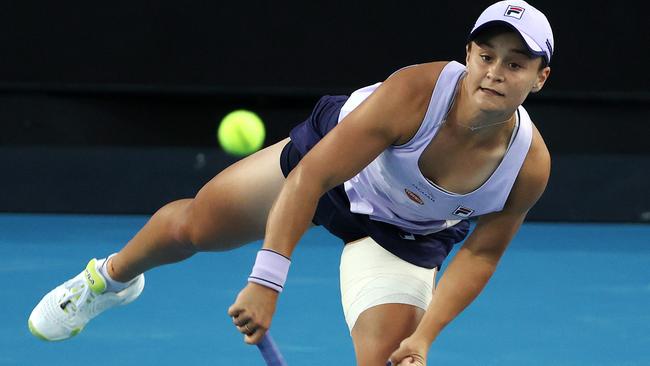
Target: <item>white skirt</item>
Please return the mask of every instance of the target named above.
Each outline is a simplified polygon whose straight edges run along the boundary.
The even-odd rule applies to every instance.
[[[345,245],[341,256],[340,273],[340,284],[343,310],[350,333],[356,321],[363,311],[375,306],[388,303],[409,304],[425,310],[431,300],[435,284],[436,269],[429,269],[416,266],[403,260],[386,250],[369,237]]]

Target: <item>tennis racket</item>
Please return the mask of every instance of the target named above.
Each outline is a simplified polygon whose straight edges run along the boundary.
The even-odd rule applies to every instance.
[[[287,366],[287,364],[270,334],[267,332],[260,342],[257,345],[265,361],[267,366]]]

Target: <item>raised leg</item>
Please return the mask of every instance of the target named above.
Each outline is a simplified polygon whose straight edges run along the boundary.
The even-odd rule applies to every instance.
[[[217,175],[200,190],[194,199],[183,199],[167,204],[155,213],[147,223],[108,264],[108,271],[112,278],[118,281],[125,282],[154,267],[187,259],[199,251],[219,251],[232,249],[252,241],[263,238],[268,213],[284,182],[284,177],[280,168],[279,158],[282,149],[290,139],[285,139],[234,164]]]

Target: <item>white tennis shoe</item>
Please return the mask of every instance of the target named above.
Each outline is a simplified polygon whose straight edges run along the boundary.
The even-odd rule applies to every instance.
[[[143,274],[135,278],[128,287],[119,292],[106,292],[106,281],[96,268],[97,260],[93,258],[81,273],[49,292],[36,306],[29,317],[28,324],[31,333],[38,338],[49,341],[56,341],[68,339],[79,333],[90,320],[109,308],[130,303],[140,295],[144,287],[145,281]]]

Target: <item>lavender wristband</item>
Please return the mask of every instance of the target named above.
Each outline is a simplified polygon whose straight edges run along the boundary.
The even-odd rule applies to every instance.
[[[291,262],[290,259],[274,251],[267,249],[261,249],[258,253],[251,273],[247,281],[259,284],[272,289],[280,293],[283,289]]]

